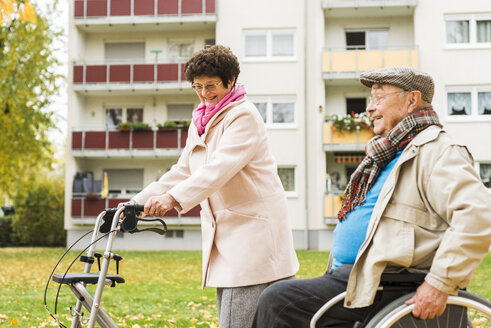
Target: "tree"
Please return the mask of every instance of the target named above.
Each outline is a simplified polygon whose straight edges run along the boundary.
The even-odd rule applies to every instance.
[[[53,41],[58,37],[59,33],[52,31],[47,19],[35,12],[28,0],[0,0],[0,190],[10,196],[14,196],[19,186],[30,179],[44,167],[48,167],[52,164],[53,152],[51,144],[48,139],[47,132],[55,126],[52,120],[53,113],[46,109],[52,95],[56,94],[58,76],[53,72],[54,67],[58,62],[53,54]]]

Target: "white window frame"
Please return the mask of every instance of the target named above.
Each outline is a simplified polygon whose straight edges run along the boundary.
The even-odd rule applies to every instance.
[[[165,58],[170,61],[175,62],[184,62],[188,60],[189,58],[178,56],[175,58],[171,58],[170,55],[170,46],[173,44],[180,46],[189,44],[192,46],[191,57],[193,52],[194,53],[196,48],[195,41],[192,39],[168,39],[167,42],[165,50]]]
[[[294,190],[288,191],[285,190],[285,193],[288,198],[293,198],[298,197],[298,193],[297,189],[298,184],[297,169],[295,165],[278,165],[277,169],[293,169],[294,181]],[[283,187],[283,182],[282,185]]]
[[[491,122],[491,115],[480,115],[478,107],[478,92],[491,92],[491,85],[487,86],[475,86],[447,87],[445,91],[445,115],[446,121],[451,123],[456,122]],[[471,93],[471,115],[457,115],[453,116],[448,114],[448,93]]]
[[[384,27],[386,28],[381,28],[361,29],[345,29],[344,32],[344,37],[346,38],[346,32],[363,32],[365,35],[365,43],[363,51],[366,50],[384,50],[389,49],[389,41],[390,31],[388,27]],[[386,31],[387,33],[387,43],[385,47],[374,49],[372,45],[369,42],[368,33],[375,31]],[[345,39],[345,47],[347,51],[348,49],[347,40]]]
[[[249,96],[249,100],[254,103],[266,103],[266,118],[265,125],[267,129],[297,129],[297,104],[296,97],[292,96]],[[273,123],[273,103],[293,103],[294,107],[293,119],[293,123]]]
[[[126,122],[128,121],[127,112],[128,109],[142,109],[142,122],[145,122],[145,106],[141,104],[131,105],[132,104],[123,105],[125,106],[119,105],[113,105],[107,104],[103,107],[104,119],[104,125],[106,128],[107,124],[106,118],[107,112],[107,110],[112,109],[121,109],[122,111],[122,122]]]
[[[278,62],[297,61],[297,50],[296,52],[297,40],[296,33],[294,29],[288,28],[290,29],[273,29],[251,30],[243,30],[243,40],[244,50],[243,61],[246,62]],[[273,56],[273,51],[272,47],[273,37],[276,34],[291,34],[293,37],[293,56]],[[266,35],[266,56],[258,56],[248,57],[246,54],[246,36],[251,35]]]
[[[445,33],[444,42],[444,49],[470,49],[468,48],[476,49],[491,49],[491,42],[481,43],[477,43],[477,21],[482,20],[491,20],[491,14],[462,14],[458,15],[445,15],[444,20],[444,29]],[[447,21],[469,21],[469,43],[447,43]]]

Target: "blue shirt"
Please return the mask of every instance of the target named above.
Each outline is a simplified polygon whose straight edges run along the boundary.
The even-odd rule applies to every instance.
[[[338,223],[334,232],[334,238],[332,248],[333,263],[332,270],[344,264],[354,264],[358,252],[365,238],[369,222],[376,202],[383,186],[386,180],[402,152],[398,151],[396,156],[383,170],[372,187],[367,193],[365,203],[356,207],[353,211],[349,212],[344,220]]]

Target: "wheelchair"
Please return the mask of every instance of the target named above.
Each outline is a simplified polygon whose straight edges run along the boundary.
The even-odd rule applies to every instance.
[[[423,320],[414,317],[411,313],[414,306],[405,304],[414,294],[418,286],[423,282],[426,274],[418,273],[410,273],[406,271],[402,273],[386,273],[382,275],[380,284],[377,293],[392,292],[404,294],[389,303],[374,308],[362,322],[357,321],[352,328],[386,328],[390,327],[411,328],[469,328],[473,327],[478,328],[491,327],[491,302],[483,297],[462,290],[455,296],[449,295],[447,302],[447,306],[444,313],[440,316],[432,319]],[[346,293],[345,291],[324,304],[314,315],[310,323],[310,328],[315,328],[318,321],[325,313],[335,305],[344,301]]]

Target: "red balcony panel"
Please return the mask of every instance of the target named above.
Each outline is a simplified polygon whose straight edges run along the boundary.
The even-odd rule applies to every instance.
[[[157,131],[157,148],[177,148],[177,130],[171,130],[169,131]]]
[[[178,13],[178,0],[158,0],[158,14],[161,15],[177,15]]]
[[[105,199],[100,199],[90,200],[84,199],[84,217],[97,217],[104,209],[105,211]]]
[[[87,131],[89,132],[85,132],[85,149],[105,149],[105,136],[106,132],[102,131]]]
[[[105,65],[89,65],[91,66],[86,66],[86,82],[89,83],[97,83],[106,82],[106,74],[107,66]]]
[[[131,14],[131,0],[111,0],[111,9],[110,7],[111,16],[130,16]],[[137,2],[139,1],[134,1]]]
[[[83,81],[83,66],[81,65],[75,65],[73,68],[73,82],[76,83],[82,83]]]
[[[109,141],[108,148],[111,149],[129,149],[129,142],[130,134],[129,132],[109,131]]]
[[[182,3],[182,13],[185,14],[195,14],[202,13],[203,11],[203,7],[202,9],[203,4],[202,0],[183,0]]]
[[[108,207],[111,208],[116,208],[119,203],[123,203],[129,201],[129,199],[114,198],[110,198],[109,200],[108,198]]]
[[[200,213],[201,209],[200,205],[197,205],[197,206],[193,208],[186,213],[181,216],[185,217],[200,217]]]
[[[206,0],[206,13],[211,14],[212,14],[216,12],[215,4],[215,0]]]
[[[71,209],[71,213],[72,217],[81,217],[81,211],[82,201],[85,199],[79,198],[72,198]]]
[[[131,66],[129,65],[110,65],[109,69],[110,79],[109,77],[110,82],[130,82],[130,74]]]
[[[81,149],[82,147],[82,132],[72,132],[72,149]]]
[[[94,17],[107,16],[107,0],[87,0],[87,16],[90,17]]]
[[[181,79],[182,81],[186,81],[185,66],[185,64],[181,64]]]
[[[186,129],[187,130],[183,130],[185,129],[181,130],[181,147],[185,147],[188,135],[188,130]],[[192,122],[191,124],[193,124]]]
[[[137,15],[154,15],[155,13],[154,4],[155,6],[155,1],[153,0],[139,0],[134,2],[134,14]]]
[[[165,222],[165,217],[176,217],[178,216],[178,212],[174,209],[171,210],[167,212],[166,213],[164,219]]]
[[[158,64],[157,69],[157,77],[159,82],[164,81],[178,81],[178,64]]]
[[[154,65],[152,64],[142,64],[138,65],[134,65],[133,72],[133,81],[136,82],[154,82]]]
[[[84,1],[82,0],[75,0],[74,7],[74,16],[77,17],[83,17],[84,15]]]
[[[133,145],[132,145],[134,149],[152,149],[153,147],[153,131],[140,131],[136,132],[133,132]]]

